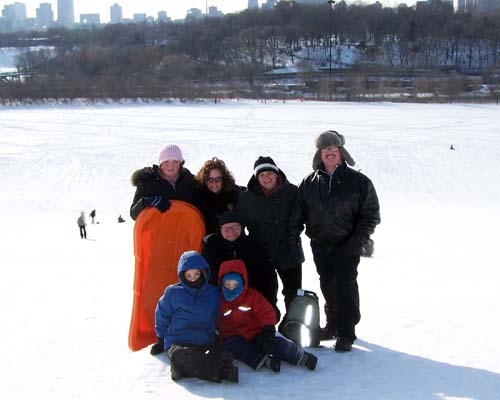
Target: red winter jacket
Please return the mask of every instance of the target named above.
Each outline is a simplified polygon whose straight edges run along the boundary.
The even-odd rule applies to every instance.
[[[222,277],[229,272],[235,272],[239,274],[243,277],[244,287],[242,293],[237,298],[230,302],[228,302],[221,293],[221,306],[217,326],[222,339],[237,335],[242,336],[249,341],[254,339],[257,334],[259,334],[264,326],[269,325],[274,326],[277,322],[275,310],[259,291],[247,286],[248,279],[245,265],[242,260],[237,259],[223,262],[220,267],[219,274],[219,282],[222,288]]]

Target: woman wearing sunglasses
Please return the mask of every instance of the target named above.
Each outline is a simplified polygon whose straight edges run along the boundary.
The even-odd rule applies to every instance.
[[[226,211],[234,210],[239,194],[246,189],[235,184],[235,179],[222,160],[214,157],[205,162],[195,177],[197,184],[194,196],[194,204],[201,212],[204,217],[206,225],[206,235],[218,232],[220,215]]]

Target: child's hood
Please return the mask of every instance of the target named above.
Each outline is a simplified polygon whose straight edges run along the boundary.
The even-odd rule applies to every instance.
[[[241,275],[243,279],[243,285],[244,285],[242,293],[243,295],[247,289],[248,278],[247,271],[245,265],[243,261],[239,259],[229,260],[222,262],[220,266],[218,279],[221,287],[222,287],[222,277],[226,274],[231,272],[235,272]]]
[[[179,260],[178,267],[178,275],[179,281],[182,285],[184,281],[184,272],[191,269],[197,269],[201,270],[201,274],[205,274],[205,282],[209,282],[210,272],[210,267],[206,260],[196,251],[187,251],[182,254]]]

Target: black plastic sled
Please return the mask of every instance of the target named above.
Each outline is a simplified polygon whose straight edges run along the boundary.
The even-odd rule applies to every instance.
[[[279,330],[283,335],[302,347],[315,347],[319,346],[320,340],[320,318],[318,297],[315,292],[299,289],[297,294],[290,304],[288,311],[280,325]]]

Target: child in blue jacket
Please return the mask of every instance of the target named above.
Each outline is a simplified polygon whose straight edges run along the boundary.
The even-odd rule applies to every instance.
[[[210,272],[210,267],[203,257],[195,251],[188,251],[181,255],[178,265],[178,272],[179,282],[166,288],[156,307],[155,318],[155,331],[159,341],[151,348],[151,354],[155,355],[166,350],[171,362],[171,376],[174,381],[186,377],[195,377],[206,380],[220,383],[223,379],[238,382],[238,370],[233,364],[233,356],[222,345],[217,343],[215,337],[216,323],[220,306],[220,294],[218,288],[208,283]]]

